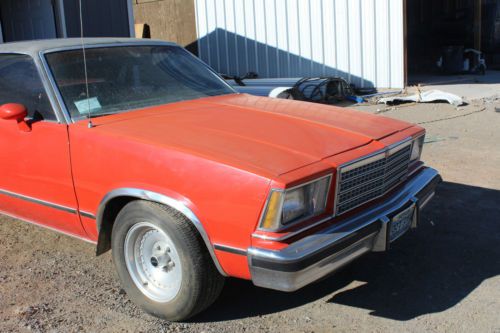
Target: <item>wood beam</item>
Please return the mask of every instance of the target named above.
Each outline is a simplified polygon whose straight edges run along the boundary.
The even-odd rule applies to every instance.
[[[478,50],[481,50],[481,37],[482,15],[482,0],[474,0],[474,48]]]

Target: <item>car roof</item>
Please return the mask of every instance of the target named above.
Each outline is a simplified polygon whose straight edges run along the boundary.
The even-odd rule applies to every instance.
[[[51,39],[27,41],[15,42],[11,42],[0,44],[0,53],[18,53],[30,55],[34,57],[38,56],[38,53],[54,49],[59,49],[81,47],[82,43],[82,38],[61,38],[59,39]],[[93,47],[101,45],[108,45],[112,44],[115,45],[126,44],[149,45],[153,44],[176,45],[175,43],[158,40],[129,38],[84,38],[83,41],[86,47]]]

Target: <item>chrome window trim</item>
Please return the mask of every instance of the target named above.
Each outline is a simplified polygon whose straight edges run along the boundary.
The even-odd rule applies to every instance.
[[[340,181],[340,177],[344,168],[349,168],[345,170],[348,171],[353,169],[352,164],[356,167],[362,166],[368,164],[377,160],[371,160],[379,155],[381,160],[382,159],[397,152],[402,149],[408,146],[412,146],[413,142],[413,137],[410,136],[400,141],[390,145],[384,148],[367,155],[341,165],[337,169],[337,174],[335,188],[334,208],[332,217],[338,216],[343,214],[356,208],[380,198],[396,187],[401,183],[399,182],[379,196],[373,198],[354,207],[353,207],[346,211],[342,212],[342,214],[337,214],[338,198]]]
[[[100,232],[103,216],[108,202],[114,198],[121,197],[132,197],[163,204],[176,210],[181,213],[193,224],[200,234],[211,256],[214,263],[218,270],[223,276],[227,276],[227,275],[220,264],[215,254],[215,249],[206,231],[201,222],[191,209],[185,205],[182,201],[176,199],[162,194],[142,189],[134,188],[118,188],[106,194],[101,201],[99,205],[96,218],[97,228],[98,232]]]
[[[39,58],[40,60],[47,79],[50,85],[51,91],[55,96],[55,100],[54,104],[57,104],[58,108],[61,112],[62,116],[62,120],[63,120],[65,124],[69,124],[73,122],[66,107],[56,83],[53,76],[52,72],[49,67],[44,56],[44,51],[39,51]]]
[[[282,189],[276,188],[271,188],[266,199],[266,201],[260,217],[257,230],[265,232],[279,232],[289,228],[308,219],[311,219],[317,216],[322,215],[320,214],[313,216],[305,217],[291,223],[283,225],[280,221],[280,226],[277,230],[272,230],[261,228],[262,222],[267,212],[269,201],[273,192],[279,192],[284,193],[310,184],[323,179],[329,177],[327,188],[328,188],[327,197],[325,204],[325,210],[328,205],[328,198],[331,192],[331,184],[333,177],[333,173],[328,173],[330,174],[325,175],[289,188]],[[284,201],[284,195],[283,198]]]
[[[67,124],[75,123],[76,121],[72,118],[70,113],[67,108],[56,82],[52,71],[47,61],[45,56],[50,53],[54,53],[66,51],[70,51],[82,49],[81,45],[77,45],[73,46],[69,46],[53,48],[39,51],[39,57],[48,80],[55,95],[60,109]],[[205,63],[184,48],[174,43],[157,41],[136,41],[132,42],[121,42],[113,43],[91,44],[85,44],[85,49],[120,47],[147,46],[171,46],[178,47],[183,50],[189,55],[195,58],[211,72],[215,77],[236,94],[239,94],[234,88],[221,78],[221,76]],[[124,112],[134,111],[132,109]]]

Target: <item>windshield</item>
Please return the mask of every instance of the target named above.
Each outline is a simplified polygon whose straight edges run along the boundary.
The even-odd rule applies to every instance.
[[[86,54],[89,90],[88,99],[86,93],[83,54],[81,49],[50,53],[46,54],[46,58],[64,102],[73,119],[79,119],[88,116],[89,110],[92,117],[106,114],[124,112],[130,110],[180,101],[212,96],[235,93],[229,86],[204,64],[181,47],[175,46],[120,46],[118,47],[86,48]]]

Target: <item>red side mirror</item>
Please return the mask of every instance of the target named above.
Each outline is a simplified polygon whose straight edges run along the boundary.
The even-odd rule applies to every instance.
[[[25,106],[21,104],[12,103],[8,103],[1,106],[0,107],[0,118],[7,120],[15,120],[19,121],[24,119],[27,115],[27,111]]]
[[[20,129],[24,131],[30,131],[31,129],[27,123],[26,123],[25,119],[27,115],[27,110],[25,106],[21,104],[13,103],[8,103],[0,106],[0,118],[6,120],[16,120],[18,124]]]

